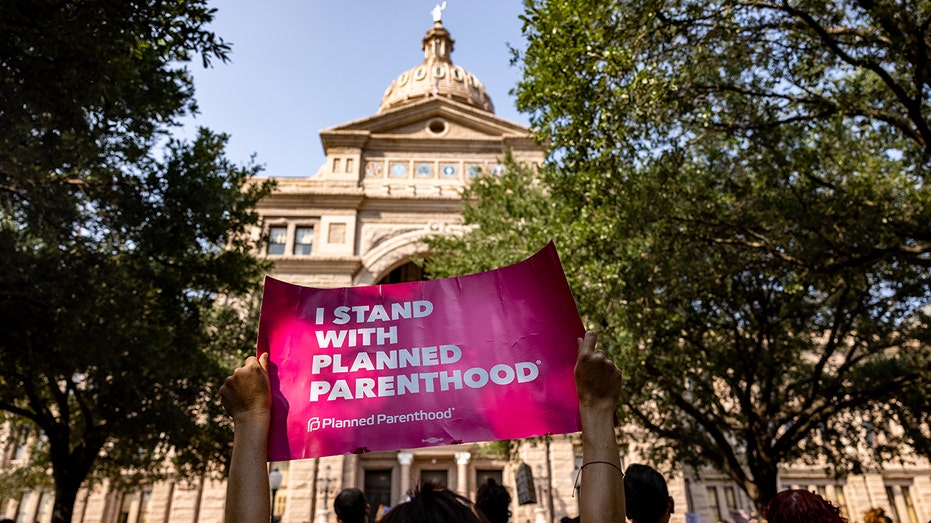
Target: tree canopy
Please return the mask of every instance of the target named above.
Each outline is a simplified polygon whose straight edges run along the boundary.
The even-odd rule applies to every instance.
[[[622,415],[650,431],[652,456],[698,467],[709,464],[733,478],[760,508],[776,493],[779,464],[794,461],[818,463],[840,475],[875,466],[911,448],[926,451],[929,432],[926,395],[900,395],[930,381],[928,306],[931,301],[931,199],[926,180],[931,162],[928,2],[744,2],[693,0],[608,1],[527,0],[523,26],[528,48],[516,57],[524,75],[516,90],[519,108],[529,113],[533,130],[549,144],[549,164],[526,207],[508,207],[505,195],[514,190],[507,179],[486,178],[466,210],[466,223],[480,226],[460,238],[436,240],[432,273],[443,276],[464,267],[458,252],[483,251],[482,260],[505,259],[514,246],[527,246],[528,221],[556,238],[582,313],[590,324],[607,330],[600,343],[621,364],[627,384]]]
[[[69,521],[78,489],[88,477],[106,477],[123,482],[160,472],[170,456],[179,475],[224,465],[230,439],[215,394],[225,376],[254,342],[248,308],[232,307],[232,301],[249,298],[266,267],[255,255],[251,232],[258,219],[253,207],[272,187],[252,180],[260,165],[235,166],[223,156],[227,137],[202,129],[192,142],[171,139],[168,133],[180,117],[196,110],[192,81],[185,65],[197,56],[203,64],[226,60],[230,47],[206,28],[215,13],[204,1],[172,2],[149,0],[140,2],[15,0],[0,4],[0,323],[0,353],[5,364],[0,372],[0,407],[10,425],[34,434],[34,467],[50,468],[55,490],[53,522]]]

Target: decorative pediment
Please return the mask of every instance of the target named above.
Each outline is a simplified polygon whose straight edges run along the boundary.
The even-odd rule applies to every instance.
[[[445,141],[450,140],[502,140],[528,136],[530,131],[527,127],[455,101],[438,97],[322,130],[320,134],[325,151],[329,151],[331,147],[355,147],[364,148],[371,139],[388,140],[392,139]]]

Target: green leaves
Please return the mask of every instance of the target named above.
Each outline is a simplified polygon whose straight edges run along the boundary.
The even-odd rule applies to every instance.
[[[931,299],[931,200],[925,183],[929,167],[929,76],[922,54],[928,47],[926,5],[883,2],[870,4],[806,2],[766,4],[680,0],[585,2],[526,1],[524,75],[516,91],[519,108],[530,113],[534,130],[550,147],[550,164],[538,178],[520,182],[533,189],[528,207],[509,202],[506,183],[493,179],[465,209],[466,225],[479,227],[443,253],[499,265],[508,260],[507,246],[526,248],[525,235],[555,237],[580,308],[589,323],[607,330],[600,343],[622,365],[627,383],[624,412],[656,437],[644,444],[655,455],[695,465],[711,465],[728,474],[762,507],[774,493],[779,463],[823,458],[838,474],[871,465],[905,449],[894,444],[892,422],[914,435],[900,440],[926,453],[927,416],[921,416],[921,394],[910,404],[893,391],[928,382],[931,363],[923,309]],[[862,425],[867,418],[890,444],[869,446]],[[874,450],[873,456],[830,450],[847,448],[854,441]]]
[[[50,464],[55,484],[55,521],[68,521],[77,490],[86,479],[104,477],[129,483],[160,474],[168,458],[176,460],[176,471],[182,475],[222,470],[230,438],[215,394],[223,379],[255,342],[252,295],[267,264],[256,258],[251,232],[258,219],[254,206],[273,186],[254,179],[261,167],[233,165],[223,154],[228,137],[202,129],[192,143],[166,139],[170,127],[195,108],[192,82],[183,64],[194,56],[225,61],[230,47],[206,28],[215,12],[203,2],[11,1],[0,5],[0,273],[0,354],[6,363],[0,377],[0,408],[13,415],[45,442],[34,463],[44,474]]]

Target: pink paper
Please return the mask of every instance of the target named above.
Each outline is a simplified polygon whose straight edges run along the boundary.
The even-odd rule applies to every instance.
[[[441,280],[352,288],[320,289],[297,286],[266,277],[257,348],[259,354],[269,352],[273,407],[268,459],[276,461],[352,453],[403,449],[574,432],[581,429],[573,375],[578,339],[585,332],[553,243],[523,262],[488,272]]]

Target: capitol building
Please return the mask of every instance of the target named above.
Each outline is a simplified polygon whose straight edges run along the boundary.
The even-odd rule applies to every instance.
[[[296,284],[314,287],[348,287],[421,280],[421,269],[412,260],[428,254],[423,239],[431,234],[460,232],[461,190],[472,178],[504,172],[504,151],[509,151],[517,164],[533,168],[545,162],[545,150],[532,140],[528,127],[496,116],[493,102],[481,80],[453,60],[454,40],[438,15],[421,40],[422,58],[416,54],[417,35],[411,35],[410,55],[412,67],[384,80],[387,86],[376,114],[323,129],[319,134],[327,160],[311,177],[277,177],[277,191],[260,203],[261,232],[269,238],[265,253],[274,265],[273,277]],[[269,464],[280,482],[274,494],[273,518],[282,523],[336,523],[331,503],[341,488],[358,487],[368,495],[374,518],[380,507],[391,507],[403,501],[408,490],[422,481],[435,480],[472,499],[481,483],[490,477],[511,489],[513,523],[556,522],[579,514],[579,498],[574,486],[581,459],[581,440],[578,433],[516,443],[509,455],[500,443],[480,443],[344,455]],[[780,488],[811,488],[838,505],[851,521],[862,521],[864,511],[879,506],[898,523],[924,523],[931,519],[931,467],[925,459],[891,464],[884,470],[835,480],[814,466],[787,466],[780,475]],[[102,485],[80,492],[74,512],[75,523],[222,523],[226,488],[223,480],[204,479],[192,482],[163,481],[124,491]],[[751,513],[752,504],[736,483],[716,472],[679,469],[669,477],[670,493],[676,501],[672,522],[698,521],[712,523],[722,520],[735,522]],[[46,522],[51,516],[51,494],[36,491],[1,506],[0,517],[11,517],[19,523]],[[520,505],[517,493],[518,469],[524,464],[531,470],[537,501]],[[622,465],[642,461],[634,444],[638,428],[630,427],[621,443]],[[0,468],[18,458],[14,451],[0,456]]]

